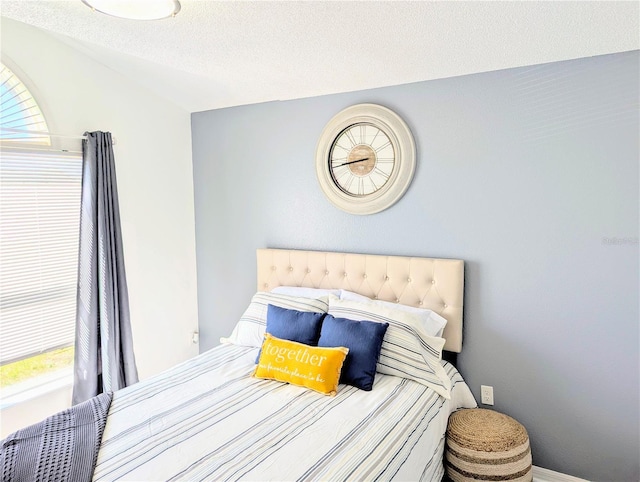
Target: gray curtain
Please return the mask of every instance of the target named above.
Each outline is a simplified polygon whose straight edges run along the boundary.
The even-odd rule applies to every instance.
[[[87,139],[83,141],[83,165],[77,302],[73,404],[77,404],[103,392],[111,392],[137,382],[138,378],[133,348],[130,320],[116,184],[115,167],[111,133],[98,131],[85,134]]]

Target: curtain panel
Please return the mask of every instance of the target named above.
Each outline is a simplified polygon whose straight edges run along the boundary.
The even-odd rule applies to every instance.
[[[73,404],[77,404],[101,393],[115,391],[138,381],[130,323],[129,306],[116,182],[116,177],[112,138],[110,132],[87,132],[83,144],[83,162],[78,275]]]

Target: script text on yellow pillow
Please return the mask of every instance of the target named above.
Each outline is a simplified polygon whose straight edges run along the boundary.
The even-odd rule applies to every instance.
[[[308,388],[327,395],[335,395],[337,391],[341,370],[348,351],[346,347],[316,347],[277,338],[266,332],[258,363],[253,375],[258,378],[272,379]]]

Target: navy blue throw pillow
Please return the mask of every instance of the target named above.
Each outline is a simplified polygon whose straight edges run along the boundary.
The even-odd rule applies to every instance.
[[[380,323],[369,321],[356,321],[340,318],[336,318],[328,313],[323,322],[318,347],[333,347],[342,346],[347,347],[349,351],[342,368],[340,383],[345,383],[366,391],[372,390],[378,360],[384,336],[388,327],[388,323]]]
[[[312,346],[317,346],[323,319],[326,313],[306,312],[290,309],[282,308],[274,305],[268,304],[267,308],[266,329],[265,331],[277,338],[301,343]],[[255,362],[258,363],[260,352]]]

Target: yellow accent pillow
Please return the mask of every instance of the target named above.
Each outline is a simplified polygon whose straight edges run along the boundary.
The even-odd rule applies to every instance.
[[[349,349],[344,347],[316,347],[277,338],[266,332],[264,339],[258,364],[253,374],[253,377],[276,380],[312,389],[323,394],[334,396],[336,395],[342,367]]]

